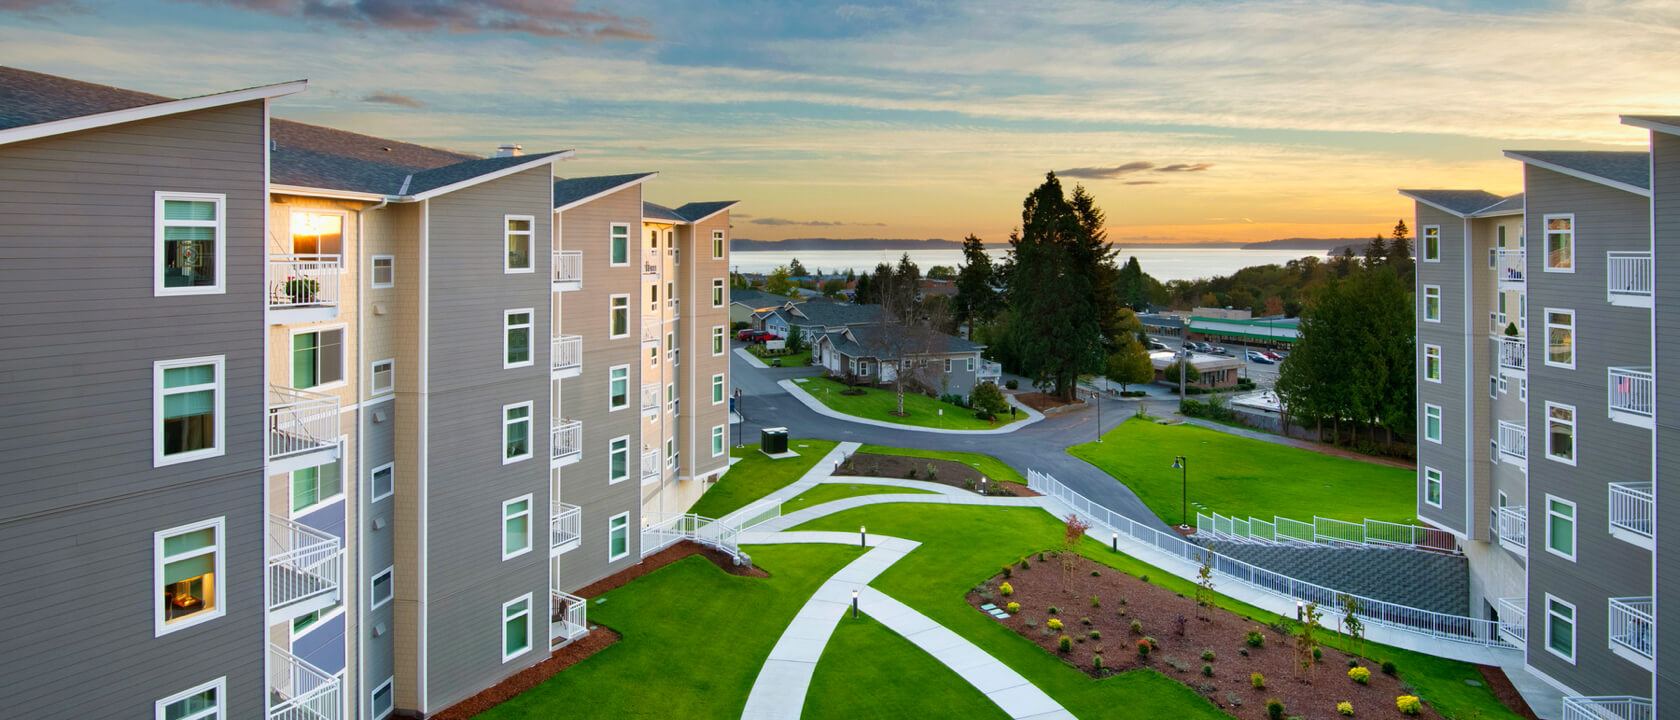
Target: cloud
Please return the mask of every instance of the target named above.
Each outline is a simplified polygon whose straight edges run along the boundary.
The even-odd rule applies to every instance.
[[[206,5],[223,5],[274,15],[324,21],[357,30],[369,28],[417,32],[446,31],[453,34],[495,33],[518,33],[550,38],[566,38],[592,41],[615,40],[653,41],[646,19],[625,17],[602,11],[580,10],[574,0],[195,0]],[[0,0],[4,3],[50,2],[54,0]]]
[[[29,17],[44,18],[47,11],[74,13],[83,11],[73,0],[0,0],[0,12],[11,12],[22,13]]]
[[[1163,181],[1149,180],[1136,180],[1132,181],[1128,181],[1123,184],[1127,185],[1150,185],[1163,184]]]
[[[363,102],[393,105],[417,109],[422,107],[426,104],[411,96],[393,92],[381,92],[368,93],[361,98]]]
[[[1080,167],[1057,171],[1057,175],[1063,177],[1094,179],[1113,179],[1128,174],[1148,170],[1154,167],[1153,163],[1146,161],[1134,161],[1111,167]]]
[[[1178,163],[1160,167],[1153,170],[1156,172],[1198,172],[1207,170],[1213,166],[1211,163],[1196,163],[1192,164]]]
[[[805,221],[771,217],[755,218],[748,221],[752,224],[772,226],[820,226],[824,227],[839,226],[885,226],[885,223],[860,223],[837,221]],[[750,216],[735,214],[737,218]]]

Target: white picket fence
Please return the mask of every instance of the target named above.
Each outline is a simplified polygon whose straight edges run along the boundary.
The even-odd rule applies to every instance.
[[[1360,603],[1360,615],[1365,621],[1440,640],[1500,648],[1516,648],[1501,635],[1498,622],[1425,610],[1340,591],[1280,574],[1188,542],[1176,533],[1162,531],[1133,521],[1089,500],[1048,475],[1029,469],[1028,488],[1066,504],[1092,525],[1099,537],[1116,533],[1192,564],[1199,564],[1202,558],[1210,558],[1216,578],[1223,583],[1238,583],[1288,600],[1310,602],[1334,612],[1342,606],[1341,597],[1352,597]],[[1186,569],[1182,575],[1188,579],[1194,573]]]
[[[1383,548],[1408,548],[1454,554],[1463,554],[1454,537],[1448,532],[1434,528],[1365,519],[1362,524],[1315,516],[1311,523],[1276,516],[1270,521],[1252,517],[1247,518],[1227,517],[1216,512],[1208,514],[1198,512],[1196,524],[1198,533],[1222,541],[1248,544]]]

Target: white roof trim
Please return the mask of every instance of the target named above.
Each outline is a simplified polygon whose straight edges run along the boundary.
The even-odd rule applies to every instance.
[[[0,131],[0,144],[12,143],[183,113],[257,100],[269,99],[301,92],[307,87],[306,79],[278,84],[156,103],[139,107],[93,114],[8,129]]]
[[[658,172],[652,172],[638,179],[626,182],[591,195],[554,208],[554,213],[562,212],[601,198],[612,193],[641,184],[658,177]]]
[[[341,190],[314,188],[309,187],[279,184],[269,184],[271,194],[277,194],[354,200],[379,201],[396,200],[393,197],[375,193],[365,193]]]
[[[1558,165],[1537,159],[1511,151],[1506,151],[1502,154],[1511,159],[1515,159],[1530,165],[1562,174],[1649,198],[1652,193],[1647,189]]]
[[[572,157],[574,150],[563,150],[544,157],[536,158],[529,162],[523,163],[441,187],[421,193],[407,196],[406,200],[417,201],[424,200],[475,185],[504,177],[543,165],[550,165],[554,162]]]
[[[1660,122],[1636,116],[1622,115],[1620,119],[1623,124],[1647,129],[1668,134],[1680,135],[1680,125]]]

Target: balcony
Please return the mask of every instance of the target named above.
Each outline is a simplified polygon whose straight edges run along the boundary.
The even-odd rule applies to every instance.
[[[581,535],[581,507],[556,501],[552,501],[551,523],[551,555],[558,555],[579,547]]]
[[[340,601],[343,569],[343,557],[339,537],[279,516],[270,516],[265,543],[267,559],[269,623],[287,622],[298,616],[330,607]]]
[[[575,463],[580,459],[582,442],[581,421],[559,418],[551,420],[551,467],[561,467]]]
[[[341,678],[317,668],[283,648],[270,644],[268,670],[268,707],[266,716],[268,720],[341,720],[344,716],[342,709],[344,702]]]
[[[337,317],[339,310],[339,284],[341,271],[341,256],[335,255],[269,255],[266,282],[270,324],[284,324],[326,321]]]
[[[1655,389],[1654,376],[1650,367],[1609,367],[1608,372],[1608,412],[1610,420],[1647,429],[1654,428],[1654,409]]]
[[[551,595],[552,604],[550,630],[551,650],[560,647],[588,634],[587,611],[587,603],[583,598],[556,590],[552,590]]]
[[[642,255],[642,274],[649,276],[656,276],[660,274],[661,264],[661,254],[657,248],[644,248]]]
[[[652,343],[656,344],[660,342],[663,331],[663,319],[658,315],[642,315],[641,334],[641,339],[644,344],[648,343]]]
[[[1526,640],[1526,597],[1521,597],[1498,599],[1496,607],[1499,619],[1499,632],[1506,641],[1520,648],[1525,646]]]
[[[1562,707],[1562,720],[1656,720],[1652,699],[1626,696],[1582,697],[1573,696],[1563,698]]]
[[[1653,303],[1654,271],[1653,255],[1648,251],[1631,252],[1607,252],[1607,299],[1611,305],[1651,308]]]
[[[1526,339],[1506,336],[1499,338],[1499,367],[1503,370],[1521,373],[1526,373]]]
[[[641,455],[641,478],[644,483],[658,480],[661,474],[660,455],[658,449],[644,449]]]
[[[1513,463],[1526,470],[1527,460],[1528,438],[1526,432],[1526,426],[1504,421],[1499,421],[1497,442],[1502,462]]]
[[[268,400],[269,474],[276,474],[329,463],[339,457],[339,402],[337,397],[280,386],[270,386]]]
[[[976,378],[977,382],[984,382],[988,381],[997,382],[1001,379],[1002,371],[1002,367],[1000,363],[983,360],[979,363]]]
[[[1494,259],[1494,268],[1498,282],[1503,286],[1521,285],[1525,282],[1526,254],[1525,249],[1496,249]]]
[[[552,376],[556,379],[575,377],[581,374],[581,362],[583,346],[581,335],[560,335],[552,338],[551,347]]]
[[[1612,483],[1608,484],[1609,504],[1609,528],[1612,536],[1648,550],[1654,550],[1654,503],[1653,482],[1634,482],[1630,483]]]
[[[1612,652],[1648,670],[1653,670],[1655,653],[1654,638],[1654,602],[1651,596],[1638,597],[1608,598],[1609,611],[1608,626],[1609,648]]]
[[[581,280],[583,264],[581,251],[552,251],[552,291],[575,291],[581,289]]]
[[[1508,506],[1492,509],[1492,528],[1500,544],[1515,553],[1526,556],[1527,550],[1528,520],[1526,506]]]
[[[641,409],[645,415],[653,415],[657,414],[660,408],[660,387],[658,383],[644,383],[641,388]]]

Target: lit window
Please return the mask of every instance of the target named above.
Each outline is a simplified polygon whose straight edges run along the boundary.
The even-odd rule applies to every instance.
[[[1571,465],[1576,464],[1575,450],[1575,407],[1547,402],[1546,407],[1546,453],[1548,458]]]
[[[1424,345],[1424,352],[1425,359],[1424,368],[1424,376],[1425,380],[1438,383],[1442,381],[1442,350],[1440,346],[1430,345]]]
[[[726,346],[725,335],[725,330],[723,326],[712,327],[711,337],[712,343],[712,356],[720,356],[724,354]]]
[[[503,640],[502,661],[506,662],[530,650],[531,646],[531,594],[526,595],[503,604],[502,632]]]
[[[224,291],[222,280],[225,265],[221,245],[225,230],[224,206],[225,195],[170,193],[156,193],[154,207],[156,268],[154,291],[156,295],[216,294]]]
[[[1575,606],[1547,594],[1546,599],[1546,646],[1549,652],[1572,663],[1575,661],[1574,630],[1575,626]]]
[[[532,455],[531,430],[531,413],[533,403],[528,402],[514,405],[504,406],[504,418],[502,438],[504,447],[503,464],[529,459]]]
[[[712,307],[717,308],[723,307],[725,294],[724,283],[724,279],[718,278],[712,280]]]
[[[506,258],[505,272],[529,272],[533,270],[531,250],[534,218],[530,216],[505,216]]]
[[[1575,557],[1576,529],[1575,525],[1576,515],[1576,507],[1575,503],[1553,497],[1548,494],[1546,511],[1547,517],[1547,548],[1549,552],[1573,561]]]
[[[1425,468],[1425,474],[1426,494],[1425,499],[1428,504],[1438,508],[1442,506],[1442,477],[1440,472],[1432,468]]]
[[[388,359],[374,362],[371,367],[371,391],[373,395],[379,395],[391,392],[394,388],[394,360]]]
[[[344,359],[343,328],[337,328],[308,332],[300,332],[292,335],[292,387],[300,389],[307,389],[344,382]]]
[[[1442,443],[1442,407],[1426,403],[1425,408],[1424,432],[1425,438],[1431,442]]]
[[[1558,310],[1549,308],[1545,310],[1547,350],[1545,361],[1548,366],[1575,368],[1575,359],[1573,343],[1574,310]]]
[[[628,514],[621,514],[611,518],[609,522],[609,560],[614,561],[624,558],[629,554]]]
[[[502,559],[505,560],[523,554],[531,549],[531,515],[532,495],[527,495],[520,498],[506,501],[502,504]]]
[[[370,502],[377,502],[391,496],[394,492],[394,464],[388,463],[374,469],[370,475],[370,491],[371,495]]]
[[[344,215],[335,213],[293,212],[291,216],[291,232],[293,253],[300,256],[311,256],[305,259],[340,262],[343,254]]]
[[[394,256],[386,255],[374,255],[372,259],[371,286],[375,288],[390,288],[394,286]]]
[[[158,362],[154,364],[155,409],[156,415],[154,435],[154,467],[223,455],[221,440],[224,428],[224,397],[222,392],[224,360],[222,356]]]
[[[371,603],[370,609],[377,609],[390,602],[394,595],[394,567],[389,567],[374,576],[371,581],[370,599]]]
[[[629,333],[629,324],[628,315],[629,299],[627,295],[617,295],[610,298],[609,334],[611,338],[618,338],[627,337]]]
[[[223,543],[224,518],[216,518],[155,533],[154,550],[156,580],[155,635],[161,635],[222,616],[226,612],[220,603],[225,595]]]
[[[225,716],[222,709],[226,691],[226,678],[222,677],[213,681],[155,702],[155,720],[222,720]]]
[[[629,476],[629,437],[621,437],[614,439],[610,442],[609,457],[609,483],[616,483],[626,480]]]
[[[1436,226],[1426,226],[1422,228],[1423,238],[1423,251],[1425,261],[1435,262],[1440,260],[1440,228]]]
[[[1441,287],[1425,285],[1424,289],[1423,302],[1423,319],[1428,322],[1441,322]]]
[[[1573,215],[1545,215],[1544,219],[1545,229],[1546,263],[1545,269],[1549,272],[1573,272],[1573,252],[1574,248],[1573,237]]]
[[[291,473],[292,512],[295,517],[342,496],[342,485],[341,464],[339,460],[319,466],[296,470]]]

